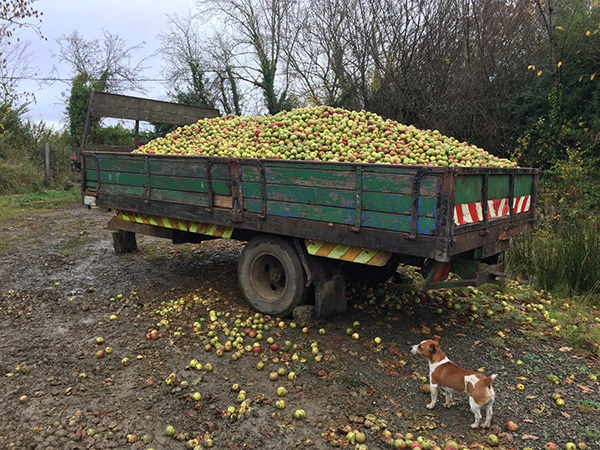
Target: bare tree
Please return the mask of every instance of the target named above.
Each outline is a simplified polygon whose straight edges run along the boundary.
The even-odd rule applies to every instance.
[[[71,65],[74,75],[85,74],[91,80],[105,80],[103,90],[116,93],[128,90],[136,90],[144,92],[140,79],[140,74],[144,69],[142,60],[132,65],[132,53],[144,46],[144,42],[129,47],[126,41],[118,35],[103,30],[103,40],[97,39],[87,40],[76,30],[67,35],[61,35],[57,41],[60,48],[59,59]]]
[[[235,44],[237,75],[261,90],[268,113],[275,113],[292,106],[288,93],[290,83],[288,62],[285,57],[284,48],[290,49],[295,45],[297,37],[298,0],[199,0],[198,4],[203,14],[208,17],[217,17],[229,28],[228,37]]]
[[[319,0],[303,8],[304,14],[298,37],[298,44],[290,48],[286,48],[286,53],[298,87],[299,97],[307,99],[309,103],[356,108],[360,106],[353,77],[348,66],[349,60],[347,35],[348,35],[349,18],[352,8],[352,2],[341,0]]]
[[[19,37],[15,34],[17,30],[24,27],[33,29],[42,38],[40,26],[42,13],[32,6],[37,0],[3,0],[0,4],[0,45],[10,45],[13,40],[19,41]],[[2,55],[2,50],[0,47],[0,58]]]
[[[32,76],[32,60],[29,50],[29,43],[20,40],[18,31],[23,28],[30,28],[44,40],[40,27],[42,13],[33,7],[35,0],[3,0],[0,4],[0,103],[15,103],[21,96],[31,100],[33,94],[19,92],[18,86],[21,79]]]
[[[242,115],[243,101],[244,96],[242,92],[241,80],[237,73],[235,58],[234,49],[232,44],[223,33],[217,32],[209,38],[210,42],[205,47],[209,55],[211,61],[209,66],[215,75],[212,85],[216,100],[226,114]]]
[[[33,94],[19,91],[18,87],[21,80],[29,77],[33,75],[32,62],[32,57],[29,48],[30,43],[21,41],[11,44],[2,54],[2,60],[0,63],[0,104],[15,104],[20,99],[26,102],[33,99]]]
[[[158,35],[157,37],[161,44],[160,53],[165,63],[164,72],[174,93],[170,95],[181,101],[199,106],[212,106],[214,102],[208,87],[209,81],[206,75],[206,66],[204,46],[201,40],[197,18],[189,12],[183,16],[176,14],[168,17],[169,30]]]

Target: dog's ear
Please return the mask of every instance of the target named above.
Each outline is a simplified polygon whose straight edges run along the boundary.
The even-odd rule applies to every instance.
[[[433,341],[438,342],[440,341],[441,337],[437,335],[435,335],[432,339]]]
[[[437,345],[435,344],[430,344],[430,352],[431,354],[435,353],[437,349]]]

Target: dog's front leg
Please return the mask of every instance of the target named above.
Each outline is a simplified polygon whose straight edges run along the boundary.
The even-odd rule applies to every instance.
[[[472,397],[469,397],[470,408],[473,413],[475,417],[475,420],[473,424],[471,424],[471,428],[476,429],[474,428],[478,428],[482,417],[481,410],[480,406],[478,405]],[[486,419],[487,421],[487,416]]]
[[[492,408],[494,400],[493,398],[485,405],[486,413],[486,417],[485,421],[483,425],[482,424],[483,428],[489,428],[491,423],[492,415]]]
[[[438,389],[437,385],[431,384],[430,385],[431,402],[425,406],[429,409],[434,409],[437,399]]]

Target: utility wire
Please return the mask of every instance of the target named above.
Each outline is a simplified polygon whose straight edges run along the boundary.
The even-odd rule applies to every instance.
[[[5,80],[14,81],[16,80],[21,81],[25,80],[30,81],[53,81],[70,82],[74,80],[71,78],[64,78],[42,77],[24,77],[4,76],[0,76],[0,80]],[[166,82],[171,80],[169,79],[138,79],[133,81],[142,82]]]

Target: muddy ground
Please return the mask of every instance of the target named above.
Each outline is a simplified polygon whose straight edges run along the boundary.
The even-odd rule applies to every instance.
[[[115,256],[110,232],[104,229],[111,213],[74,205],[59,209],[34,211],[0,223],[0,449],[178,449],[211,447],[221,449],[306,449],[354,448],[346,433],[355,430],[365,433],[364,449],[391,449],[390,437],[422,436],[443,447],[449,438],[468,448],[478,448],[492,433],[499,437],[499,448],[540,449],[551,440],[563,448],[567,442],[585,442],[590,449],[600,449],[600,388],[589,375],[597,372],[597,363],[549,337],[532,338],[521,324],[473,313],[468,307],[439,309],[444,299],[421,298],[405,287],[388,287],[376,292],[355,286],[349,312],[303,328],[292,328],[292,319],[255,317],[237,288],[236,264],[242,245],[229,241],[211,241],[195,245],[174,246],[165,240],[138,235],[138,252]],[[425,408],[429,396],[422,391],[427,362],[408,353],[409,345],[439,333],[448,356],[463,367],[498,374],[492,429],[471,431],[472,416],[466,396],[458,396],[452,409],[442,408],[443,397],[432,412]],[[233,350],[220,355],[205,349],[213,332],[221,344],[232,338],[231,331],[247,332],[262,328],[262,339],[242,337],[244,346],[260,342],[261,352],[249,351],[232,361]],[[306,419],[294,419],[296,409],[305,409]],[[517,431],[505,431],[506,421],[515,421]],[[97,352],[111,347],[113,352],[98,359]],[[274,382],[269,375],[280,368],[283,374]],[[563,397],[565,406],[557,406],[553,394]],[[189,365],[194,358],[202,365],[202,371]],[[277,387],[286,387],[287,394],[278,398]],[[246,392],[246,402],[238,400],[240,389]],[[174,436],[165,435],[169,424],[174,428]],[[386,298],[386,305],[379,304],[374,295]],[[469,298],[460,296],[462,305],[468,306]],[[278,410],[276,400],[284,400],[285,406]],[[295,372],[297,379],[289,381],[288,373]],[[272,351],[269,337],[279,346]],[[193,392],[200,392],[201,399],[192,399]],[[265,369],[256,369],[261,360]]]

